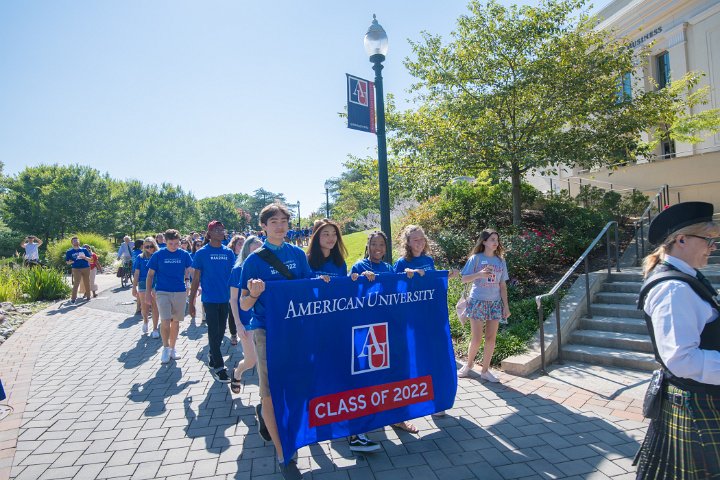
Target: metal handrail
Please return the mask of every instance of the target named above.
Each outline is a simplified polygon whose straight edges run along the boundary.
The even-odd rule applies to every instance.
[[[641,259],[645,257],[646,253],[645,244],[645,235],[644,226],[645,218],[647,217],[648,228],[652,220],[652,208],[656,206],[659,213],[663,208],[669,204],[669,185],[666,184],[661,187],[650,201],[638,220],[634,221],[635,254],[636,252],[636,266],[640,264]]]
[[[544,317],[542,302],[545,297],[553,296],[554,302],[557,332],[558,350],[558,363],[562,364],[562,350],[559,299],[557,293],[562,286],[575,271],[582,261],[584,262],[585,270],[585,281],[587,308],[587,316],[592,319],[589,280],[589,265],[588,256],[603,236],[606,235],[607,258],[607,265],[608,275],[611,275],[610,248],[609,230],[611,226],[615,225],[615,259],[616,271],[620,273],[619,252],[619,225],[617,221],[609,221],[578,259],[548,293],[537,295],[535,298],[538,309],[540,336],[541,360],[541,372],[546,375],[545,365]]]

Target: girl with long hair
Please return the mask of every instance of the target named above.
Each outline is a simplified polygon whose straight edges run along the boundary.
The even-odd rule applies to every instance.
[[[482,232],[471,252],[468,260],[461,272],[463,283],[473,283],[470,291],[466,313],[471,322],[471,340],[468,350],[468,363],[458,371],[458,377],[468,377],[473,368],[475,361],[483,336],[483,324],[485,333],[482,362],[481,379],[495,383],[500,381],[490,370],[490,363],[494,350],[499,323],[507,319],[510,315],[506,283],[508,279],[507,265],[504,259],[504,250],[497,231],[488,228]]]

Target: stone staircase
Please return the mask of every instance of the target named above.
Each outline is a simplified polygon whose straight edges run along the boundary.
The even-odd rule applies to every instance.
[[[651,371],[659,367],[654,359],[652,346],[642,311],[637,309],[636,304],[642,281],[641,268],[630,268],[618,273],[612,273],[595,296],[591,306],[592,318],[585,316],[580,319],[578,329],[572,332],[562,350],[564,359],[600,365]],[[720,251],[714,251],[709,264],[703,271],[716,288],[720,287]]]

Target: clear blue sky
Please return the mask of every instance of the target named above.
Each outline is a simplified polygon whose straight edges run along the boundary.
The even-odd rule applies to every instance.
[[[407,38],[418,40],[423,29],[447,38],[458,16],[466,12],[466,1],[449,0],[377,1],[352,2],[335,0],[255,2],[237,1],[113,1],[45,0],[0,2],[0,161],[5,162],[5,174],[16,174],[28,165],[77,163],[91,166],[118,179],[136,178],[146,183],[172,182],[192,192],[199,198],[226,193],[250,193],[260,187],[285,194],[289,202],[300,201],[303,217],[324,202],[324,180],[339,175],[348,153],[362,156],[375,152],[376,136],[346,128],[345,120],[338,117],[345,104],[345,72],[370,79],[374,75],[363,48],[363,37],[375,12],[389,36],[389,50],[384,70],[385,92],[395,94],[402,106],[409,97],[406,91],[412,80],[401,63],[410,53]]]

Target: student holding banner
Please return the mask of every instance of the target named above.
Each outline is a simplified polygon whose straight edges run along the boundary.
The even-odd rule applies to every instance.
[[[307,253],[308,261],[314,275],[322,278],[328,283],[332,277],[347,277],[347,266],[345,260],[347,253],[339,226],[334,221],[323,219],[315,222]],[[368,453],[375,452],[381,449],[380,444],[371,440],[364,433],[348,437],[350,451]],[[359,275],[355,274],[353,280],[357,279]]]
[[[240,280],[242,272],[242,266],[244,262],[250,254],[262,246],[262,241],[254,235],[249,235],[246,240],[243,236],[243,244],[238,253],[235,265],[232,270],[229,282],[230,286],[230,303],[232,315],[232,320],[236,327],[243,350],[243,359],[237,365],[233,372],[231,383],[231,389],[232,393],[237,394],[241,393],[242,385],[242,376],[245,371],[254,367],[257,361],[257,355],[254,343],[254,335],[249,323],[253,315],[250,312],[244,311],[240,308]]]
[[[258,359],[257,365],[261,402],[256,408],[258,419],[260,434],[265,440],[272,440],[276,450],[281,473],[285,479],[301,479],[302,477],[294,460],[285,463],[268,382],[266,339],[265,307],[262,295],[265,289],[265,281],[313,278],[304,250],[284,242],[289,228],[290,213],[286,207],[280,204],[272,204],[263,208],[260,214],[260,223],[267,236],[267,240],[261,249],[257,250],[247,258],[243,266],[240,281],[241,289],[240,306],[243,311],[253,310],[250,326],[254,331],[254,338]]]
[[[495,345],[496,337],[500,322],[508,318],[510,314],[506,283],[508,279],[508,272],[506,263],[503,257],[504,251],[497,232],[491,229],[487,229],[482,232],[471,252],[468,260],[462,271],[462,283],[473,283],[468,299],[467,314],[471,322],[471,330],[472,336],[468,351],[468,363],[458,371],[458,377],[468,377],[473,368],[483,334],[483,322],[485,327],[485,336],[481,375],[481,379],[495,384],[500,381],[489,369]]]
[[[376,231],[369,234],[365,252],[365,258],[360,260],[353,265],[351,274],[354,281],[360,275],[364,275],[370,281],[374,281],[376,274],[389,273],[406,273],[408,278],[412,278],[416,270],[407,269],[403,269],[403,272],[398,272],[388,263],[384,261],[387,250],[387,238],[383,231]],[[418,433],[417,427],[413,424],[406,421],[393,424],[392,426],[411,433]],[[431,258],[432,270],[434,270],[434,265]],[[422,270],[422,276],[426,270]]]

